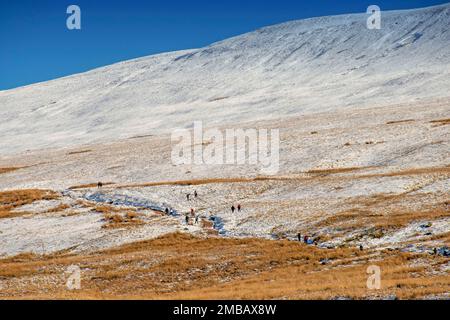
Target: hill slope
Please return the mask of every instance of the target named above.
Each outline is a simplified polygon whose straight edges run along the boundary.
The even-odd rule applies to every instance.
[[[107,141],[179,127],[191,126],[193,120],[204,120],[206,126],[218,123],[262,119],[277,115],[304,114],[338,109],[385,105],[447,96],[450,85],[450,4],[422,9],[382,13],[382,30],[367,30],[366,25],[367,14],[334,16],[295,21],[269,27],[213,44],[205,48],[162,54],[120,63],[81,74],[21,88],[0,92],[0,115],[2,122],[0,129],[0,155],[47,147],[61,147],[83,143]]]

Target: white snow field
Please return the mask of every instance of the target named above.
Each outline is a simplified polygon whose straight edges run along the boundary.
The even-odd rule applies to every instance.
[[[427,98],[449,97],[450,72],[450,4],[415,10],[382,12],[382,26],[380,30],[370,30],[366,27],[367,13],[324,17],[290,22],[265,28],[216,43],[204,48],[162,54],[124,62],[56,80],[0,92],[0,154],[4,155],[31,149],[72,146],[82,143],[107,142],[121,138],[166,131],[178,127],[190,127],[194,120],[202,120],[208,125],[240,122],[296,114],[307,114],[347,108],[361,108],[412,102]]]
[[[56,80],[0,92],[0,170],[0,191],[37,188],[55,190],[60,196],[50,201],[36,202],[15,209],[16,216],[2,218],[0,200],[0,257],[28,252],[42,253],[70,250],[77,252],[94,251],[178,231],[211,236],[211,230],[201,224],[185,226],[183,214],[194,208],[204,223],[214,220],[219,236],[295,239],[299,232],[315,238],[320,246],[363,245],[374,250],[388,248],[425,252],[448,243],[450,227],[450,91],[450,3],[429,8],[382,13],[382,30],[366,29],[367,14],[347,15],[300,20],[269,27],[213,44],[205,48],[162,54],[125,62]],[[280,172],[274,177],[261,177],[258,165],[174,165],[171,161],[170,134],[174,128],[188,128],[201,119],[205,127],[234,128],[274,128],[280,130]],[[143,224],[121,228],[105,228],[105,217],[94,209],[98,205],[106,205],[126,211],[132,208],[143,214]],[[153,211],[153,208],[173,207],[181,215],[165,216]],[[230,205],[242,204],[242,212],[230,215]],[[111,182],[101,189],[76,186]],[[185,195],[198,190],[199,198],[187,202]],[[59,212],[50,209],[62,204],[70,207]]]

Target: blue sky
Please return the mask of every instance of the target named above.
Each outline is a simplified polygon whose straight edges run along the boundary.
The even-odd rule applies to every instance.
[[[116,62],[161,52],[201,47],[216,41],[247,32],[261,27],[286,21],[317,16],[359,12],[364,12],[369,5],[376,4],[383,10],[414,8],[445,3],[449,1],[427,0],[382,0],[358,1],[316,0],[312,1],[290,0],[217,0],[149,0],[145,1],[127,0],[70,0],[22,0],[10,1],[0,0],[0,90],[12,88],[81,72]],[[66,27],[67,7],[73,3],[81,8],[82,29],[69,31]]]

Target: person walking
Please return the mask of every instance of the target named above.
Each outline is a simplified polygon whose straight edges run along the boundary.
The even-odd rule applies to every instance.
[[[197,198],[198,196],[198,194],[196,190],[194,192],[194,197]]]
[[[186,194],[186,198],[188,202],[190,199],[190,194],[188,194],[190,193]]]
[[[241,206],[239,203],[237,207],[238,212],[242,211],[241,210]]]
[[[168,215],[169,215],[169,208],[166,207],[165,210],[165,214]]]
[[[190,212],[192,217],[196,216],[195,215],[195,211],[192,207],[190,210]]]
[[[199,215],[196,215],[195,220],[195,224],[198,224],[199,219]]]
[[[299,242],[301,242],[301,234],[299,233],[298,232],[297,237]]]
[[[186,213],[185,218],[186,225],[189,225],[189,217]]]
[[[234,205],[232,205],[231,210],[233,214],[235,210],[235,209]]]

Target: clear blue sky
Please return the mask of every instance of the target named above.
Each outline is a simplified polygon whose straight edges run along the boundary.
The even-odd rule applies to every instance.
[[[157,0],[88,0],[16,0],[12,1],[0,0],[0,90],[52,79],[84,71],[116,62],[161,52],[201,47],[216,41],[247,32],[263,26],[279,23],[285,21],[317,16],[359,12],[364,12],[369,5],[376,4],[383,10],[414,8],[445,3],[449,1],[427,0],[380,0],[360,1],[316,0],[310,1],[294,0]],[[69,31],[66,27],[66,8],[73,3],[81,7],[82,14],[82,30]]]

